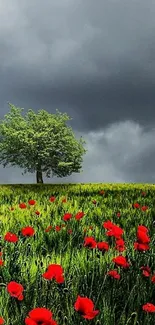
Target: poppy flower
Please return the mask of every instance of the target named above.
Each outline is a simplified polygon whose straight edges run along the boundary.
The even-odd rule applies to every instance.
[[[55,230],[58,231],[62,230],[61,229],[61,227],[59,226],[55,226]]]
[[[1,316],[0,318],[0,325],[3,325],[5,321],[4,320]]]
[[[119,227],[115,225],[111,228],[113,229],[111,229],[107,232],[106,233],[107,236],[114,236],[116,238],[120,238],[122,235],[124,231]]]
[[[148,233],[148,231],[149,231],[147,227],[143,225],[139,225],[137,228],[137,231],[142,231],[146,233]]]
[[[134,249],[140,251],[146,251],[150,249],[149,245],[148,244],[144,244],[136,242],[134,244]]]
[[[108,271],[107,275],[108,275],[116,279],[120,279],[120,274],[118,274],[116,270],[110,270],[112,271]]]
[[[19,206],[21,209],[25,209],[27,207],[25,203],[20,203]]]
[[[75,216],[76,221],[77,220],[79,220],[86,214],[84,212],[78,212]]]
[[[106,242],[98,242],[97,245],[98,250],[103,251],[108,251],[109,249],[109,244]]]
[[[97,244],[94,238],[92,237],[85,237],[84,239],[85,243],[84,241],[84,246],[91,248],[91,249],[96,248]]]
[[[16,243],[18,241],[18,237],[16,236],[17,235],[10,232],[7,232],[5,236],[4,237],[4,238],[6,241]]]
[[[48,226],[45,230],[45,232],[49,232],[52,228],[51,224],[50,226]]]
[[[119,256],[117,257],[112,259],[113,262],[118,266],[125,268],[129,267],[131,265],[125,260],[127,259],[123,256]]]
[[[75,310],[81,314],[83,318],[88,319],[93,319],[99,312],[99,310],[93,310],[94,308],[94,304],[91,299],[90,299],[86,297],[82,297],[78,295],[77,299],[74,305]]]
[[[152,303],[148,303],[142,306],[143,311],[150,313],[154,313],[155,311],[155,305],[151,304]]]
[[[44,278],[48,280],[52,280],[53,278],[55,279],[57,283],[62,283],[64,282],[64,278],[63,273],[64,272],[62,266],[58,264],[53,264],[49,265],[46,272],[42,275],[43,277]]]
[[[33,228],[29,226],[22,228],[21,232],[23,236],[33,236],[35,232]]]
[[[65,213],[63,217],[63,220],[66,221],[70,220],[72,218],[72,214],[70,213]]]
[[[151,273],[151,269],[147,266],[143,266],[140,268],[143,272],[142,273],[145,277],[149,277]]]
[[[51,311],[43,307],[41,308],[36,308],[29,312],[28,316],[30,316],[25,319],[25,324],[28,325],[35,325],[41,324],[48,325],[58,325],[52,318],[53,315]]]
[[[139,243],[148,244],[150,241],[150,239],[147,234],[143,231],[138,230],[137,233],[137,240]]]
[[[28,201],[29,205],[35,205],[36,203],[36,201],[34,200],[30,200]]]
[[[14,297],[21,301],[22,299],[23,301],[24,296],[23,298],[23,293],[24,289],[22,285],[14,281],[10,281],[12,282],[8,283],[7,288],[7,290],[11,297]]]
[[[52,202],[54,202],[56,198],[53,196],[51,197],[50,197],[49,201]]]

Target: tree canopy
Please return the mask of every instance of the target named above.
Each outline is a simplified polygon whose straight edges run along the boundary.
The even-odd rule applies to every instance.
[[[48,178],[52,176],[63,177],[71,175],[73,172],[77,173],[81,171],[83,159],[82,156],[88,151],[82,146],[86,143],[81,136],[80,141],[76,139],[71,127],[66,124],[71,118],[65,113],[60,113],[57,109],[55,114],[51,114],[44,110],[39,110],[37,114],[31,109],[29,109],[26,115],[22,117],[23,108],[16,107],[12,104],[8,103],[10,107],[10,111],[8,114],[4,115],[5,119],[0,121],[0,163],[5,167],[9,164],[12,166],[17,166],[24,169],[24,174],[28,172],[32,173],[36,172],[37,183],[43,183],[42,173],[45,173]]]

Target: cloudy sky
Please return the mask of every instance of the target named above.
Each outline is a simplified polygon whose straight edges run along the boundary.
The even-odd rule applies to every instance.
[[[0,0],[0,119],[9,112],[8,102],[24,109],[25,114],[30,107],[36,111],[42,108],[53,114],[57,107],[61,112],[65,112],[73,118],[71,125],[77,137],[83,136],[87,143],[86,147],[88,151],[84,158],[83,165],[83,172],[66,178],[44,178],[44,183],[95,183],[101,182],[120,183],[155,183],[155,37],[155,1],[149,0],[50,0],[43,1],[38,0]],[[17,183],[36,183],[35,174],[28,173],[22,176],[23,170],[13,167],[4,168],[0,165],[0,184]]]

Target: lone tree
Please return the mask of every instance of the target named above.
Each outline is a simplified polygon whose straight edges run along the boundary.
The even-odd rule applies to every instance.
[[[37,183],[43,183],[43,174],[44,172],[49,179],[51,172],[52,176],[63,177],[71,175],[74,172],[80,172],[82,161],[82,155],[86,153],[86,151],[83,146],[85,142],[81,137],[79,141],[75,138],[71,127],[67,126],[66,122],[72,119],[65,113],[63,114],[56,110],[56,114],[50,114],[44,110],[39,110],[37,115],[31,108],[24,117],[20,114],[23,108],[19,108],[10,103],[8,103],[11,109],[9,114],[4,115],[5,120],[0,120],[0,162],[4,168],[10,163],[13,166],[18,166],[24,169],[24,174],[28,172],[32,173],[36,172],[36,177]]]

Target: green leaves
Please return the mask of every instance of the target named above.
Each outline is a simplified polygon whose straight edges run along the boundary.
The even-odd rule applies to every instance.
[[[39,169],[41,172],[45,172],[48,178],[51,172],[53,176],[64,177],[70,175],[74,172],[80,172],[82,161],[82,156],[87,152],[82,145],[86,143],[81,137],[79,141],[75,138],[72,128],[65,124],[72,119],[65,113],[63,114],[56,110],[56,114],[51,114],[44,110],[39,110],[37,114],[30,108],[25,116],[21,115],[23,108],[18,108],[9,103],[10,109],[10,113],[5,115],[5,120],[0,122],[0,163],[3,163],[3,167],[9,164],[12,166],[18,165],[20,168],[24,168],[26,172],[34,172]]]

